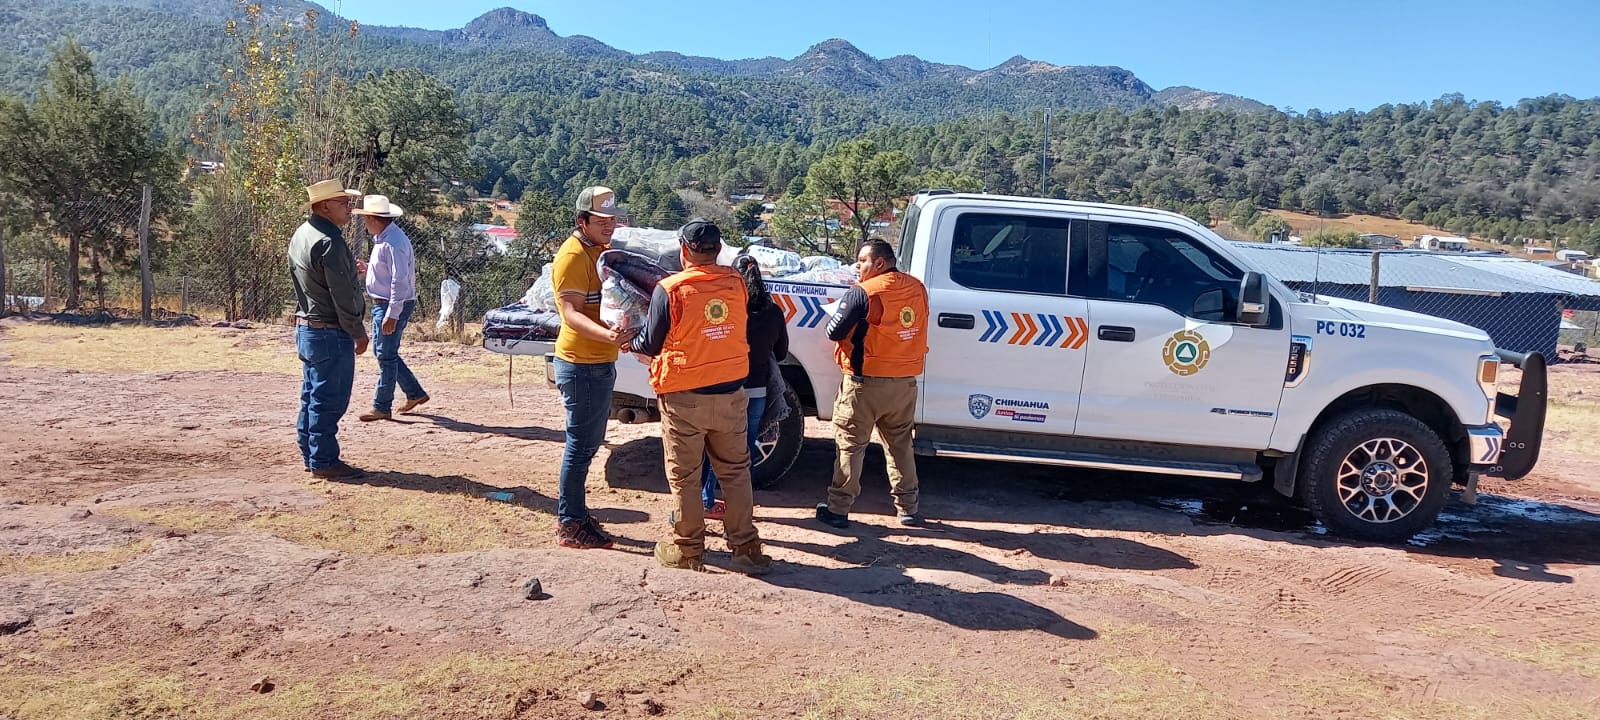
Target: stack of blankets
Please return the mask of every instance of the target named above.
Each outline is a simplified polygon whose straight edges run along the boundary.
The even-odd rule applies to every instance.
[[[483,335],[487,338],[518,340],[553,340],[558,336],[561,326],[560,314],[555,310],[529,306],[526,302],[520,301],[511,305],[489,311],[485,316],[484,321]]]
[[[602,286],[601,319],[614,327],[642,327],[646,321],[650,299],[658,282],[672,273],[642,253],[612,249],[601,254],[598,265]],[[546,264],[544,274],[517,303],[489,311],[485,316],[483,333],[486,338],[518,340],[555,340],[562,325],[550,279],[550,266]]]

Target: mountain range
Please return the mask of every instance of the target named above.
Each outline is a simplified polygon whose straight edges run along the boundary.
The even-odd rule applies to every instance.
[[[827,39],[789,60],[773,57],[732,60],[687,55],[667,50],[634,55],[586,35],[559,35],[542,17],[506,6],[487,12],[458,29],[436,30],[361,24],[362,35],[444,51],[518,50],[604,60],[696,76],[751,78],[815,84],[872,102],[881,101],[910,110],[912,115],[927,111],[923,121],[939,121],[990,110],[1020,111],[1048,107],[1065,111],[1113,107],[1128,110],[1174,106],[1185,109],[1267,110],[1268,106],[1251,99],[1186,86],[1156,90],[1125,69],[1112,66],[1062,66],[1017,56],[986,70],[936,63],[908,55],[876,59],[843,39]],[[124,15],[147,16],[211,27],[240,12],[235,0],[0,0],[0,36],[19,37],[25,55],[56,39],[18,27],[29,6],[72,6],[121,10]],[[267,11],[295,18],[312,9],[329,19],[338,17],[323,6],[303,0],[267,0]],[[80,36],[95,36],[97,28],[80,26],[61,28]],[[916,98],[934,99],[924,107]],[[94,13],[82,13],[76,16],[93,19]]]

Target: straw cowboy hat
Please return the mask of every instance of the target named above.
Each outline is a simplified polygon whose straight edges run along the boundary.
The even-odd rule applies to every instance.
[[[396,204],[391,203],[388,197],[383,195],[366,195],[363,199],[362,208],[352,210],[354,214],[388,218],[398,218],[404,215],[403,208]]]
[[[307,211],[314,205],[323,201],[343,197],[348,198],[361,196],[358,191],[345,189],[339,180],[324,180],[307,187],[308,201],[304,207]]]

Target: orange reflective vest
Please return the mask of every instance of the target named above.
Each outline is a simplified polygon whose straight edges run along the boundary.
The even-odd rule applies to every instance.
[[[925,286],[914,276],[894,270],[859,283],[868,297],[867,328],[863,341],[862,373],[866,376],[890,378],[913,377],[922,374],[927,351],[926,330],[928,303]],[[850,361],[854,348],[851,337],[839,341],[836,350],[836,360],[847,375],[853,372]]]
[[[748,376],[747,305],[746,287],[741,276],[728,266],[709,265],[692,267],[661,280],[659,284],[669,298],[670,326],[660,352],[651,362],[649,379],[657,395],[702,388],[743,379]]]

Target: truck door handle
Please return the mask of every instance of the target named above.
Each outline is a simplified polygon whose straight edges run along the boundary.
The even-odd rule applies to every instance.
[[[940,313],[938,317],[938,326],[946,328],[965,329],[969,330],[975,328],[975,319],[973,315],[965,314]]]
[[[1103,325],[1098,328],[1098,337],[1100,340],[1117,342],[1134,342],[1136,333],[1134,328],[1122,326],[1113,326]]]

